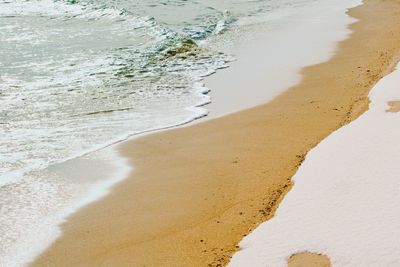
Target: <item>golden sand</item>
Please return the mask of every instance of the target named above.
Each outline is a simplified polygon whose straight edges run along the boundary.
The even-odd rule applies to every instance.
[[[388,111],[386,112],[391,112],[393,113],[400,112],[400,101],[396,100],[397,101],[389,101],[388,104],[390,108],[386,110]]]
[[[303,78],[300,84],[291,88],[270,103],[221,118],[186,127],[153,134],[123,143],[121,151],[136,168],[129,178],[113,187],[111,194],[74,214],[62,225],[63,235],[31,265],[34,266],[221,266],[227,263],[242,237],[272,216],[279,202],[292,185],[290,180],[303,160],[306,153],[336,129],[356,118],[368,108],[368,92],[381,77],[392,70],[399,54],[400,42],[400,0],[367,0],[364,5],[351,10],[350,15],[360,20],[351,26],[353,33],[349,39],[340,43],[336,55],[328,62],[306,68],[302,72]]]
[[[288,263],[288,267],[331,267],[331,265],[330,261],[328,257],[324,255],[306,252],[302,252],[304,253],[299,253],[294,255],[289,258]]]

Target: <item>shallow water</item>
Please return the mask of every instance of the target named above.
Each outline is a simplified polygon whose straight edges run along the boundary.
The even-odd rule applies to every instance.
[[[159,128],[187,121],[206,114],[206,109],[187,109],[209,102],[209,98],[201,93],[209,91],[198,81],[203,77],[227,66],[232,57],[214,50],[207,43],[208,39],[218,42],[216,36],[221,35],[241,18],[261,18],[263,14],[305,1],[211,1],[61,1],[41,0],[27,1],[18,0],[14,1],[0,1],[0,124],[0,184],[14,182],[27,172],[39,169],[135,133],[154,128]]]

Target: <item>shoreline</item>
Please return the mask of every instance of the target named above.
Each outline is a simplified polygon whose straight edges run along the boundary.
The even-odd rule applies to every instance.
[[[290,266],[352,266],[356,267],[373,266],[398,266],[400,262],[400,231],[398,227],[400,210],[398,204],[400,200],[398,174],[400,170],[400,144],[398,138],[400,134],[400,117],[399,110],[395,111],[387,110],[391,102],[400,99],[400,63],[394,71],[381,79],[369,93],[370,104],[368,110],[356,120],[334,132],[308,153],[304,162],[292,179],[294,186],[281,203],[273,219],[263,223],[240,242],[241,250],[233,256],[230,266],[284,266],[287,261]]]
[[[298,147],[277,155],[284,157],[283,171],[279,160],[270,158],[258,147],[259,143],[268,143],[271,149],[279,151],[281,147],[271,144],[263,136],[271,128],[261,126],[267,119],[267,124],[276,125],[282,120],[288,120],[295,114],[293,104],[304,106],[306,102],[300,103],[291,95],[301,84],[292,88],[270,103],[218,119],[199,123],[188,127],[175,129],[139,138],[124,145],[123,153],[131,158],[135,157],[135,177],[116,185],[109,196],[84,208],[63,224],[64,235],[47,251],[39,259],[35,264],[56,263],[60,265],[71,265],[91,263],[100,265],[110,263],[124,264],[123,258],[129,261],[133,255],[148,257],[143,259],[136,259],[138,264],[154,260],[168,264],[177,263],[168,258],[172,252],[181,249],[180,255],[172,255],[177,260],[182,260],[182,264],[192,264],[194,259],[200,262],[226,263],[235,249],[240,237],[261,222],[270,217],[284,193],[290,188],[290,180],[307,151],[336,128],[361,114],[366,108],[366,99],[359,96],[369,90],[363,87],[372,86],[385,71],[376,66],[369,68],[369,74],[359,70],[364,82],[358,93],[358,108],[354,108],[353,101],[347,101],[342,110],[332,112],[330,108],[337,105],[328,101],[312,111],[323,109],[328,113],[340,113],[342,119],[333,116],[329,129],[314,129],[312,125],[306,125],[319,136],[312,140],[305,134],[299,142]],[[249,135],[260,142],[254,142],[249,147],[236,144],[225,152],[221,140],[242,141],[244,137]],[[153,166],[142,167],[146,164],[146,157],[166,162],[154,170]],[[119,234],[115,237],[106,233],[110,228],[123,229],[120,233],[132,237],[127,239]],[[243,191],[247,189],[257,192],[256,196],[268,196],[248,200]],[[252,178],[251,182],[240,180],[234,172],[240,172]],[[276,163],[269,166],[280,170],[270,170],[262,164],[267,158]],[[270,179],[267,183],[260,176],[272,177],[277,174],[284,177],[278,181]],[[390,55],[385,58],[376,59],[383,65],[390,65]],[[85,240],[77,244],[71,243],[78,235],[85,235]],[[143,178],[148,173],[158,173],[158,180]],[[193,185],[198,187],[193,194],[182,192],[182,187],[191,190]],[[175,179],[176,175],[192,175],[192,171],[196,173],[189,179]],[[302,71],[306,79],[308,73],[326,62]],[[232,237],[225,237],[222,233],[233,226]],[[165,177],[165,170],[172,184],[160,181],[160,177]],[[201,156],[188,162],[187,156],[194,153]],[[145,192],[130,190],[125,186],[134,187],[140,186]],[[69,257],[62,252],[65,244],[69,253],[78,257]],[[209,146],[218,156],[201,149]],[[256,159],[256,166],[242,156]],[[173,165],[187,164],[186,171]],[[239,126],[253,128],[253,130],[237,130]],[[133,155],[131,151],[133,144],[139,152]],[[143,222],[133,221],[138,213]],[[174,160],[168,157],[169,151],[173,151]],[[162,220],[165,226],[157,225],[156,220]],[[309,96],[317,97],[316,92],[308,92]],[[79,253],[75,254],[74,245],[80,248]],[[269,190],[259,189],[260,186],[269,186]],[[281,139],[275,133],[269,137]],[[225,250],[216,252],[214,248],[222,248]],[[219,177],[217,182],[208,177]],[[157,232],[150,231],[151,227],[157,228]],[[172,247],[165,246],[175,240]],[[138,200],[143,203],[128,204]],[[319,82],[313,79],[309,85]],[[164,207],[165,199],[170,205]],[[226,133],[221,133],[222,129],[228,129]],[[289,101],[281,101],[289,96]],[[207,166],[205,171],[199,166]],[[160,191],[162,195],[152,194]],[[191,200],[196,203],[184,203]],[[88,245],[91,250],[84,250]],[[165,191],[170,188],[171,194]],[[192,140],[200,140],[197,144]],[[114,215],[114,219],[106,219]],[[274,118],[268,118],[272,113]],[[351,72],[352,68],[345,68]],[[293,135],[284,133],[288,137]]]
[[[288,89],[300,83],[301,79],[301,69],[325,62],[332,58],[336,52],[338,43],[348,38],[351,33],[348,26],[356,20],[347,15],[347,10],[362,4],[362,0],[354,0],[348,1],[337,0],[330,2],[316,3],[303,6],[294,14],[287,15],[279,22],[272,22],[272,26],[268,24],[258,25],[256,29],[246,30],[232,48],[218,48],[226,54],[234,54],[238,60],[231,62],[229,68],[218,71],[218,74],[209,76],[204,79],[205,86],[212,89],[209,94],[212,100],[206,107],[209,113],[206,119],[213,119],[268,103]]]
[[[47,208],[46,223],[36,223],[41,217],[39,208],[37,217],[21,213],[15,222],[18,226],[12,235],[21,242],[3,242],[3,252],[0,256],[0,264],[9,265],[15,263],[12,258],[18,258],[20,262],[28,262],[47,248],[60,234],[60,224],[72,214],[78,211],[83,207],[100,199],[107,194],[112,186],[125,179],[129,175],[123,175],[121,171],[115,171],[115,166],[128,160],[122,156],[109,157],[110,154],[118,154],[117,146],[125,141],[170,129],[185,127],[215,118],[266,102],[298,81],[301,77],[297,74],[302,67],[325,61],[331,56],[338,42],[348,37],[349,31],[344,28],[354,20],[345,14],[345,9],[359,4],[360,0],[337,0],[327,3],[310,3],[293,8],[285,9],[278,19],[272,19],[274,26],[264,24],[264,19],[258,22],[241,20],[228,33],[210,41],[209,45],[212,50],[220,51],[228,55],[234,55],[239,61],[232,61],[229,68],[217,70],[218,74],[206,76],[194,84],[202,99],[201,105],[197,104],[185,109],[197,114],[177,124],[130,135],[115,136],[115,140],[89,151],[82,151],[82,155],[76,155],[65,161],[53,164],[44,170],[41,176],[48,181],[53,179],[60,191],[54,195],[64,194],[71,191],[64,201],[46,201],[51,208]],[[220,37],[228,39],[229,45],[219,47]],[[276,69],[279,64],[279,76],[264,75]],[[42,200],[28,194],[24,198],[40,203]],[[132,169],[129,163],[125,163],[118,170]],[[212,97],[212,103],[203,108],[203,104]],[[215,89],[205,96],[208,87]],[[302,38],[298,38],[298,32],[306,33]],[[239,76],[247,80],[236,83]],[[42,198],[54,199],[54,197],[44,195]],[[23,223],[18,223],[26,217],[30,218]],[[232,38],[240,32],[241,38]],[[289,42],[294,39],[299,40],[296,44]],[[235,43],[229,43],[230,39],[235,39]],[[330,32],[326,33],[325,28],[330,28]],[[24,240],[15,236],[23,236]],[[268,84],[268,88],[264,87],[263,84]],[[205,118],[206,112],[206,108],[209,112]],[[39,244],[32,247],[32,243]],[[261,60],[260,55],[266,60]],[[240,99],[239,104],[235,99]],[[202,119],[191,120],[200,117]],[[13,257],[7,255],[19,255]],[[289,51],[300,51],[294,53]],[[9,239],[6,235],[5,240]]]

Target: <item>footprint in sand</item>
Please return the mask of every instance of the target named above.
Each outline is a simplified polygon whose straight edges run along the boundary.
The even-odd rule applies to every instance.
[[[400,112],[400,100],[396,100],[394,101],[390,101],[389,100],[388,105],[391,107],[385,111],[388,112]]]
[[[292,255],[288,260],[288,267],[331,267],[331,264],[329,259],[327,256],[319,254],[307,252],[302,252],[304,253],[300,253]]]

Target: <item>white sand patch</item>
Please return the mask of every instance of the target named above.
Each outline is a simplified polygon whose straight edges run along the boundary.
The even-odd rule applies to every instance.
[[[386,112],[390,101],[400,99],[400,69],[383,78],[370,93],[370,110],[355,121],[330,135],[308,154],[305,161],[293,178],[295,185],[282,202],[274,218],[262,224],[240,243],[242,250],[235,254],[229,266],[266,266],[270,267],[287,266],[287,259],[293,254],[305,251],[325,254],[330,257],[333,266],[363,266],[400,266],[400,113]]]

